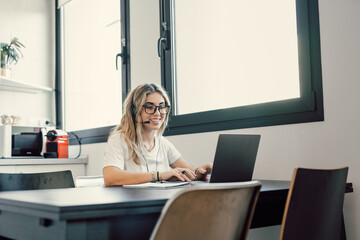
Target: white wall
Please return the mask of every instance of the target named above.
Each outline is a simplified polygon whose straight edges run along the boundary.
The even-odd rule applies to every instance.
[[[54,1],[44,0],[0,0],[0,42],[9,43],[12,37],[16,37],[27,47],[22,49],[23,57],[13,69],[12,74],[12,79],[19,81],[53,88],[55,76],[55,56],[54,52],[55,40],[55,5]],[[25,93],[0,90],[0,115],[5,114],[9,114],[27,117],[44,118],[54,122],[54,95],[52,92],[35,94],[31,93]]]
[[[360,87],[360,26],[360,2],[356,0],[343,1],[339,0],[319,0],[322,62],[325,117],[325,122],[319,122],[226,131],[220,133],[260,133],[262,137],[254,175],[257,179],[275,179],[290,180],[295,167],[333,168],[346,165],[350,167],[348,181],[354,183],[354,193],[345,194],[344,214],[348,239],[353,240],[360,239],[360,229],[356,226],[360,221],[360,211],[359,207],[360,197],[360,174],[360,163],[358,155],[360,128],[360,115],[358,91]],[[219,131],[210,133],[192,134],[168,137],[182,153],[184,157],[196,165],[213,160],[217,138]],[[132,75],[136,83],[150,81],[159,82],[159,74],[149,75],[141,75],[142,69],[160,69],[158,61],[134,61],[138,58],[133,55],[131,64],[134,66]],[[85,147],[84,151],[90,154],[88,174],[92,175],[101,174],[101,163],[104,150],[106,144],[90,144]],[[249,239],[278,239],[280,228],[276,226],[250,231]],[[143,43],[138,41],[135,45],[132,41],[132,48],[142,48],[141,56],[149,56],[153,54],[153,49],[149,50],[136,45]],[[146,28],[144,21],[139,21],[137,26],[131,27]],[[150,33],[146,32],[143,41],[147,41]],[[143,12],[144,16],[155,12]],[[158,14],[152,17],[158,18]]]

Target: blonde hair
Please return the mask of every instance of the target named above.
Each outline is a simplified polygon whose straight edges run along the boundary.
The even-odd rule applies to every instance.
[[[146,101],[147,96],[155,92],[160,93],[164,99],[166,105],[170,106],[169,98],[166,92],[162,87],[152,83],[153,84],[146,84],[140,85],[131,91],[128,95],[124,102],[123,107],[123,115],[121,121],[119,125],[115,127],[110,136],[115,133],[119,133],[126,143],[128,147],[130,155],[130,159],[139,165],[140,163],[139,154],[140,156],[139,147],[143,145],[142,130],[143,132],[144,128],[140,114]],[[165,117],[162,125],[156,134],[159,136],[161,136],[165,129],[168,123],[169,111]]]

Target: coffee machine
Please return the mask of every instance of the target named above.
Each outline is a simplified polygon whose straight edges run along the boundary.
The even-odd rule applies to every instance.
[[[57,130],[50,130],[46,135],[47,139],[45,147],[44,157],[47,158],[68,158],[68,135],[66,131],[55,129]]]

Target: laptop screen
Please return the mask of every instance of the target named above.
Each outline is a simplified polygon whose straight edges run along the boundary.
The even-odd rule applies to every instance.
[[[235,182],[248,181],[252,180],[253,171],[258,150],[260,139],[260,135],[232,134],[220,134],[218,140],[212,172],[210,180],[211,183],[222,182]]]

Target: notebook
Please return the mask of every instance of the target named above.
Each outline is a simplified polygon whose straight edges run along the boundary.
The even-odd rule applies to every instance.
[[[209,181],[210,183],[229,182],[235,182],[248,181],[252,180],[253,173],[260,140],[260,135],[234,134],[220,134],[218,140],[211,176]]]

